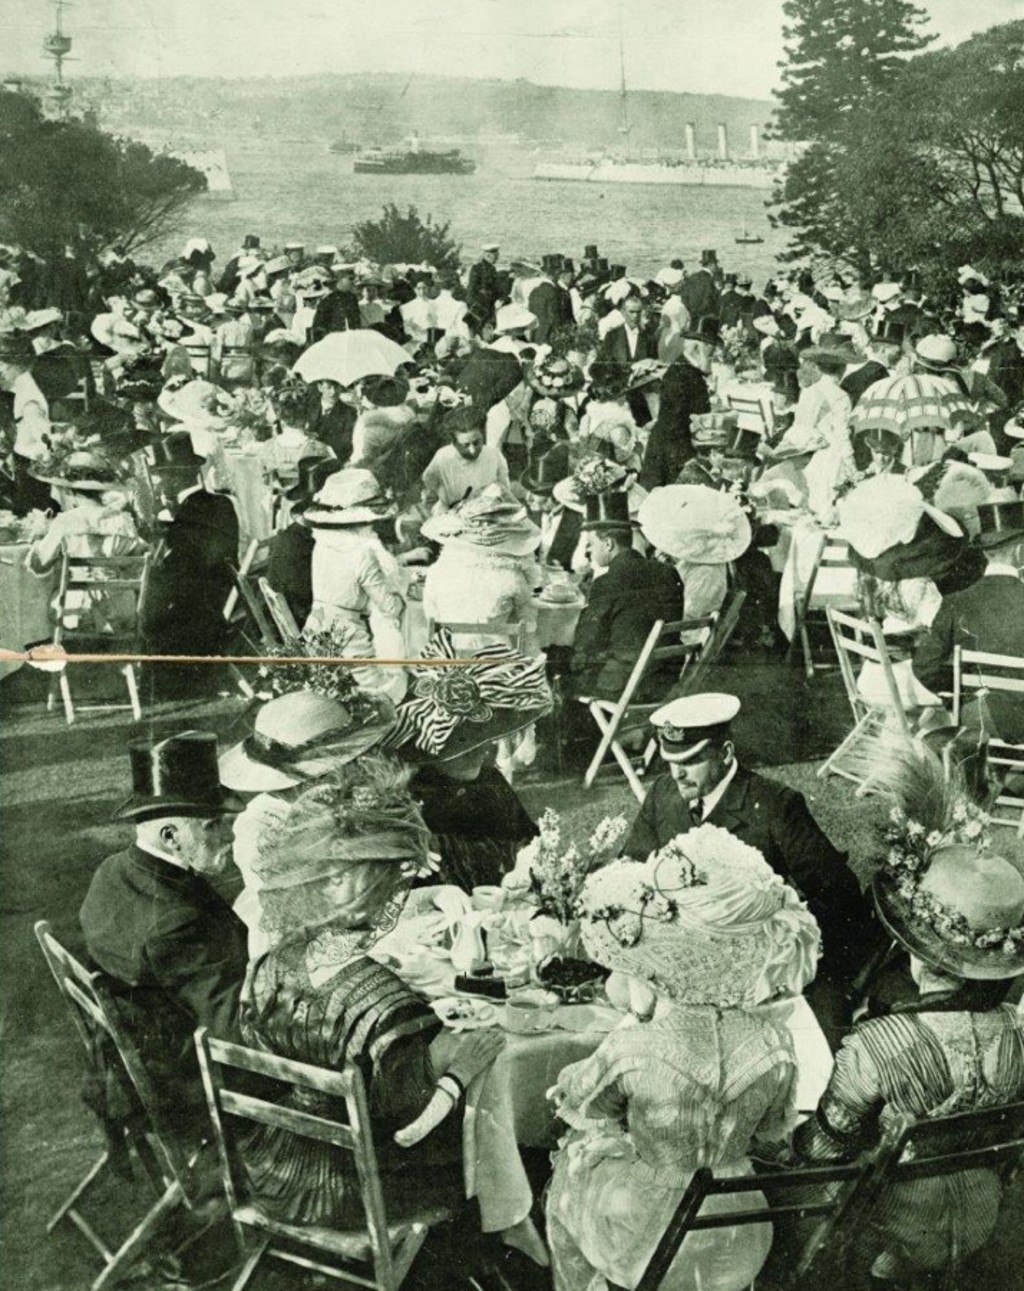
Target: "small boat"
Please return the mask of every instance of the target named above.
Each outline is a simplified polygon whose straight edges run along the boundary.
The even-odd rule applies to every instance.
[[[760,244],[764,242],[763,236],[756,234],[751,234],[748,230],[746,223],[744,222],[742,233],[735,236],[734,243],[749,245]]]

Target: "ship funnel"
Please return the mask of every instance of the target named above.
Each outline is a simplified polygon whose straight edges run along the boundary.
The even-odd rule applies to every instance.
[[[760,137],[759,125],[753,122],[750,127],[750,154],[752,159],[759,159],[761,154]]]
[[[729,161],[729,155],[728,132],[726,123],[720,123],[717,128],[718,140],[718,154],[720,159],[724,161]]]
[[[691,161],[696,160],[696,127],[694,122],[687,122],[685,126],[685,144],[687,159]]]
[[[414,154],[419,152],[420,144],[420,140],[419,133],[414,131],[409,141],[410,147],[410,151],[414,153]]]

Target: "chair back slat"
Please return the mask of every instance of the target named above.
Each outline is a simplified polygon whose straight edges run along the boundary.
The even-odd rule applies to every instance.
[[[521,651],[524,630],[522,623],[515,623],[505,620],[490,620],[476,623],[429,620],[428,625],[428,640],[439,629],[446,629],[453,639],[457,652],[460,648],[456,639],[460,636],[495,636],[503,638],[514,650]]]
[[[354,1137],[350,1128],[305,1112],[225,1089],[221,1094],[221,1108],[225,1114],[238,1116],[257,1123],[285,1130],[297,1136],[331,1144],[336,1147],[350,1151],[354,1150]]]
[[[264,575],[257,577],[257,586],[271,620],[284,644],[297,641],[301,634],[301,630],[284,595],[272,588]]]
[[[656,645],[650,656],[649,664],[698,654],[707,647],[712,638],[713,632],[718,620],[717,611],[703,617],[665,623]],[[680,640],[684,633],[700,633],[699,639],[689,644]]]
[[[894,672],[887,644],[878,621],[861,619],[827,606],[826,616],[839,662],[846,693],[855,717],[858,721],[868,707],[857,688],[857,677],[853,667],[853,659],[874,663],[882,668],[888,700],[887,708],[906,734],[910,734],[909,724]]]

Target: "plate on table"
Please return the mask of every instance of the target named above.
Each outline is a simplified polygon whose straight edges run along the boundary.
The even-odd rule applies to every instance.
[[[449,996],[431,1002],[430,1006],[445,1026],[454,1031],[465,1031],[496,1026],[499,1021],[499,1010],[490,1000],[464,996]]]

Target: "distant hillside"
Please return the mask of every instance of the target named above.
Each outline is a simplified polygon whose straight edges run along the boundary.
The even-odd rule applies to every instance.
[[[79,98],[96,102],[104,124],[170,130],[209,137],[247,132],[328,139],[343,136],[365,144],[393,142],[417,129],[421,135],[488,139],[515,135],[520,143],[547,143],[579,148],[615,147],[619,140],[619,101],[616,91],[586,91],[538,85],[525,81],[492,81],[370,74],[271,79],[221,80],[180,78],[124,81],[77,81]],[[767,125],[773,105],[765,100],[636,90],[629,95],[630,147],[682,150],[686,122],[696,123],[698,150],[713,152],[718,123],[726,123],[735,154],[747,154],[750,124]]]

